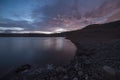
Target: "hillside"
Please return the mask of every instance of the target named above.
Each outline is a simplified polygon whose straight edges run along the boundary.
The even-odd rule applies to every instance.
[[[86,27],[81,30],[79,30],[68,32],[63,33],[62,35],[66,35],[67,37],[68,38],[72,40],[79,41],[94,41],[98,40],[96,41],[107,40],[116,39],[120,38],[120,21],[116,21],[114,22],[103,24],[96,24],[90,25]]]

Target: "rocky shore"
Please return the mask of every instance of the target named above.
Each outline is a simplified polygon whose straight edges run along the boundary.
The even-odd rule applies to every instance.
[[[92,43],[86,42],[76,42],[75,45],[77,46],[77,50],[76,55],[74,58],[69,64],[61,66],[57,66],[50,64],[49,64],[44,68],[36,67],[38,68],[32,68],[28,70],[28,69],[22,71],[18,73],[15,73],[14,71],[14,76],[10,76],[10,78],[5,78],[8,80],[120,80],[120,39],[116,39],[105,42],[90,42]],[[73,40],[72,42],[74,42]]]

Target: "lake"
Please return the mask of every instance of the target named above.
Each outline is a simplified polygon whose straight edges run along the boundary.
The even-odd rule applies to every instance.
[[[71,59],[73,59],[76,51],[76,47],[75,46],[71,41],[66,39],[63,37],[0,37],[0,74],[1,76],[5,74],[16,67],[19,66],[26,64],[39,65],[53,64],[58,65],[62,65],[70,62]]]

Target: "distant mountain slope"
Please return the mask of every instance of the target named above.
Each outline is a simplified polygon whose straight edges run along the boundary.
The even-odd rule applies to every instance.
[[[68,38],[72,40],[81,41],[93,41],[97,40],[98,41],[103,40],[107,40],[116,39],[120,38],[120,21],[116,21],[114,22],[103,24],[96,24],[90,25],[86,27],[81,30],[79,30],[68,32],[63,33],[62,35],[66,35],[67,37]]]

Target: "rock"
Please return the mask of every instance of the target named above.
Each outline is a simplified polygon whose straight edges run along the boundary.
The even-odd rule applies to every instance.
[[[21,67],[17,68],[15,72],[18,73],[20,73],[26,70],[27,70],[31,69],[31,65],[27,64],[23,65]]]
[[[66,69],[60,66],[56,68],[57,73],[58,72],[61,71],[65,72],[66,70]]]
[[[69,79],[68,78],[68,76],[66,75],[62,78],[65,80]]]
[[[76,77],[74,77],[73,80],[78,80],[78,78]]]
[[[84,74],[83,71],[78,71],[78,75],[81,76]]]
[[[53,68],[53,64],[48,64],[47,67],[48,70],[52,70]]]
[[[85,75],[85,80],[88,80],[88,74]]]
[[[116,71],[112,68],[108,66],[104,65],[106,66],[103,66],[104,73],[106,78],[109,80],[116,80]]]
[[[116,80],[120,80],[120,70],[117,70],[116,73]]]
[[[115,70],[112,68],[108,66],[103,66],[103,70],[107,73],[111,75],[115,75]]]
[[[86,59],[84,63],[88,65],[91,64],[91,61],[87,59]]]

